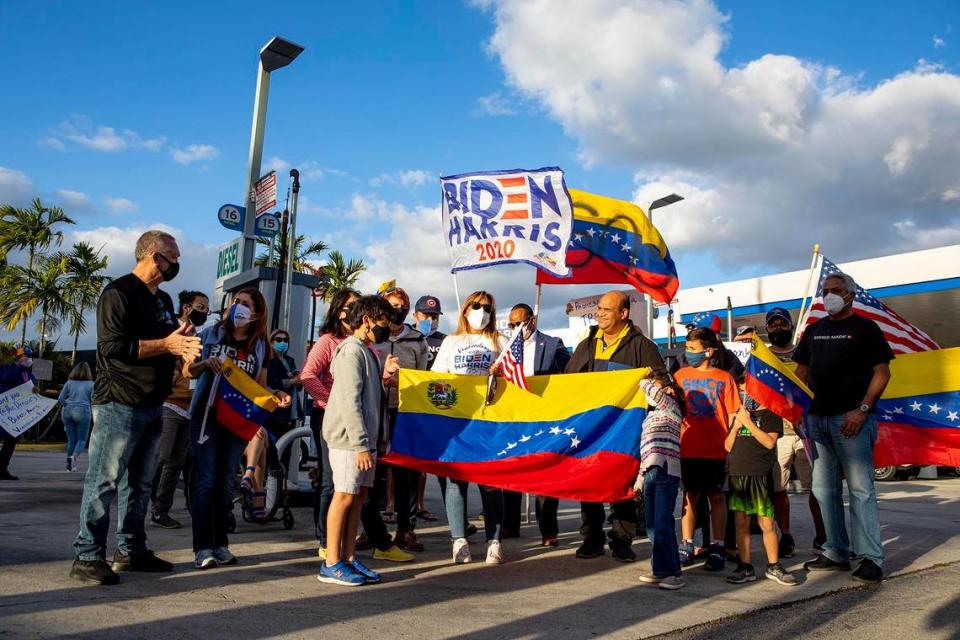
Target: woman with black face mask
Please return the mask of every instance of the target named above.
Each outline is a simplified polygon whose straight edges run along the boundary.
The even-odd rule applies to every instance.
[[[178,478],[185,464],[189,447],[189,409],[192,396],[189,380],[182,375],[183,362],[178,360],[173,375],[173,388],[162,409],[162,430],[157,468],[151,495],[152,510],[151,521],[154,526],[169,529],[181,528],[181,523],[168,514],[172,507]],[[193,326],[196,332],[205,324],[209,314],[209,298],[199,291],[180,291],[179,295],[180,321],[181,326],[188,323]],[[164,280],[168,279],[166,273],[161,270]]]

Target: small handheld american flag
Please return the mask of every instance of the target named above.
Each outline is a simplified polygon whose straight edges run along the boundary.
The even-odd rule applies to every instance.
[[[507,381],[514,384],[525,391],[530,391],[524,373],[523,361],[524,355],[524,343],[523,334],[526,322],[515,329],[514,333],[510,338],[506,349],[498,358],[503,376]]]

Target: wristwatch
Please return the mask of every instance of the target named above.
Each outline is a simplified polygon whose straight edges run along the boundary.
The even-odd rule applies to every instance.
[[[864,403],[859,406],[859,410],[864,413],[869,413],[871,409],[870,405]]]

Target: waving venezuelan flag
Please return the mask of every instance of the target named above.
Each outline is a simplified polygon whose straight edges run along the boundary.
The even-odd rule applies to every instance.
[[[797,425],[802,421],[804,413],[809,407],[813,393],[794,373],[795,365],[782,362],[765,344],[758,336],[754,334],[750,356],[746,364],[746,391],[755,400],[781,417]]]
[[[890,363],[891,381],[877,405],[880,427],[874,453],[876,466],[910,464],[960,466],[960,347],[899,355]]]
[[[251,440],[260,427],[265,424],[269,414],[278,407],[277,400],[273,393],[260,385],[234,363],[232,359],[226,358],[223,363],[219,381],[217,385],[214,406],[218,422],[236,435],[247,440]]]
[[[638,470],[640,434],[647,407],[645,397],[638,385],[649,369],[528,377],[531,393],[500,380],[493,404],[484,407],[487,377],[451,375],[404,369],[400,370],[400,406],[388,462],[442,476],[512,490],[575,500],[603,502],[624,500],[633,494],[632,486]]]
[[[572,269],[572,276],[564,278],[554,276],[538,269],[536,283],[543,284],[628,284],[664,303],[671,302],[679,286],[677,271],[668,249],[658,230],[652,225],[640,207],[630,202],[570,189],[574,219],[570,244],[566,256],[566,265]]]

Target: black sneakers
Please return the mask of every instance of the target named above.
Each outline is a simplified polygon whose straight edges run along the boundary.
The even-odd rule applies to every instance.
[[[787,533],[782,535],[778,545],[778,554],[779,558],[792,558],[795,552],[795,542],[791,534]]]
[[[810,571],[850,571],[850,566],[849,562],[836,562],[821,554],[814,559],[804,563],[803,567]]]
[[[593,542],[584,541],[577,550],[575,554],[577,558],[586,559],[595,558],[604,555],[603,543],[598,544]]]
[[[629,543],[618,539],[610,539],[609,544],[613,558],[618,561],[628,563],[636,561],[636,555],[633,551]]]
[[[14,480],[12,481],[18,480],[18,477],[11,474],[9,472],[6,468],[2,471],[0,471],[0,480]]]
[[[873,584],[881,582],[884,578],[882,569],[869,559],[864,559],[858,568],[851,576],[852,579],[860,582]]]
[[[158,572],[168,572],[173,570],[174,566],[172,563],[161,559],[156,556],[153,551],[148,550],[128,555],[123,554],[119,551],[115,552],[112,564],[113,571]]]
[[[119,583],[119,576],[114,572],[105,560],[101,559],[94,561],[85,561],[78,558],[74,560],[69,576],[82,582],[101,585],[114,585]]]
[[[170,516],[166,513],[154,513],[151,517],[151,521],[155,526],[166,529],[178,529],[182,527],[181,523]]]

